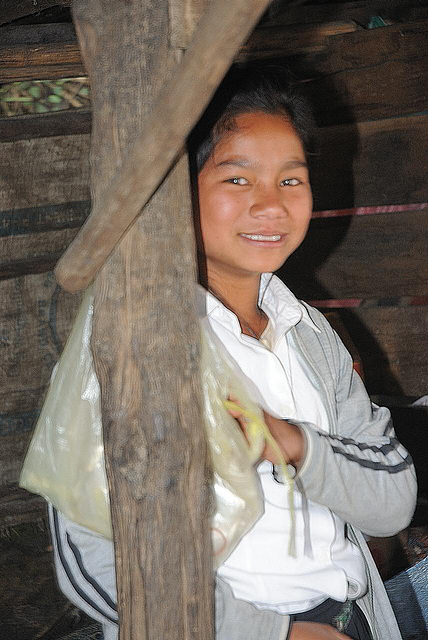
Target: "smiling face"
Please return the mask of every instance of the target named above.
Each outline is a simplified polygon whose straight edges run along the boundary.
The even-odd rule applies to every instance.
[[[224,135],[203,167],[198,178],[200,223],[208,280],[210,284],[233,278],[258,278],[262,272],[271,272],[277,270],[304,239],[311,216],[312,198],[304,150],[300,139],[289,121],[284,116],[255,112],[241,114],[235,118],[235,128]]]

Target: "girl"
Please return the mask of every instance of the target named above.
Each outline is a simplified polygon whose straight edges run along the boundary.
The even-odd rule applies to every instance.
[[[217,640],[301,640],[311,638],[349,638],[364,640],[397,640],[401,637],[382,584],[361,533],[389,537],[407,526],[414,508],[415,478],[409,455],[395,439],[388,411],[372,405],[343,345],[320,313],[299,301],[274,274],[304,239],[311,216],[312,201],[308,169],[311,118],[306,104],[294,90],[284,69],[270,64],[232,68],[189,140],[190,155],[197,178],[198,200],[196,228],[201,275],[208,319],[223,345],[260,392],[266,423],[295,475],[296,553],[293,558],[286,553],[290,533],[287,497],[274,452],[267,446],[257,467],[264,496],[265,512],[218,570],[216,594]],[[57,571],[61,588],[72,601],[104,624],[105,640],[117,637],[113,551],[111,543],[50,509]],[[232,413],[245,433],[245,420],[237,411]]]

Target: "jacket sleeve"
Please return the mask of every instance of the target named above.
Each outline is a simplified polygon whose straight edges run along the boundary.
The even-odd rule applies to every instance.
[[[308,423],[297,423],[305,434],[306,446],[305,457],[296,477],[300,487],[309,499],[328,507],[345,521],[353,525],[368,535],[377,536],[392,536],[408,526],[414,511],[416,499],[416,476],[410,455],[396,439],[389,410],[372,404],[359,376],[354,370],[351,356],[323,317],[323,331],[327,331],[335,363],[334,369],[337,424],[333,426],[329,435],[315,425]]]

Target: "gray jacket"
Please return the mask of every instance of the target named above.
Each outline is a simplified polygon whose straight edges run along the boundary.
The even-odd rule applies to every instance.
[[[359,546],[365,559],[368,585],[368,593],[358,601],[370,624],[375,640],[401,640],[401,635],[386,592],[362,532],[371,536],[392,536],[407,527],[413,514],[416,498],[416,477],[411,458],[395,437],[389,410],[372,404],[360,378],[353,368],[352,358],[340,339],[320,312],[305,304],[311,318],[321,331],[316,333],[306,322],[299,322],[293,329],[295,341],[309,365],[315,383],[323,397],[329,415],[330,433],[326,434],[311,423],[292,421],[304,431],[306,448],[304,461],[295,478],[300,490],[310,499],[329,508],[346,522],[348,537]],[[217,640],[285,640],[290,618],[270,611],[256,611],[246,602],[235,600],[227,584],[218,580],[216,592],[216,611]]]
[[[305,304],[311,318],[322,331],[316,333],[301,321],[293,329],[295,338],[313,373],[313,379],[320,387],[330,419],[330,434],[325,434],[309,423],[298,423],[305,433],[306,453],[304,461],[296,477],[300,488],[308,498],[331,509],[347,523],[349,537],[361,548],[366,561],[369,589],[367,594],[359,601],[370,622],[376,640],[399,640],[401,636],[384,588],[362,533],[382,537],[395,535],[409,524],[415,507],[416,495],[416,476],[409,454],[396,439],[388,409],[372,405],[361,380],[354,370],[351,356],[322,314]]]

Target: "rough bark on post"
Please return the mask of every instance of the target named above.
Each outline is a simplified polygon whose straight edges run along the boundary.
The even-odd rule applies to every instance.
[[[115,542],[121,640],[210,640],[212,636],[212,567],[208,516],[209,504],[206,439],[201,424],[198,364],[198,329],[194,305],[195,257],[188,183],[187,160],[183,158],[149,201],[147,215],[141,217],[117,247],[96,279],[94,324],[92,342],[96,368],[101,387],[105,444]],[[174,52],[168,48],[168,4],[154,0],[112,2],[108,0],[75,0],[74,17],[85,62],[90,76],[93,98],[92,189],[95,202],[110,181],[152,105],[155,96],[174,66]]]

